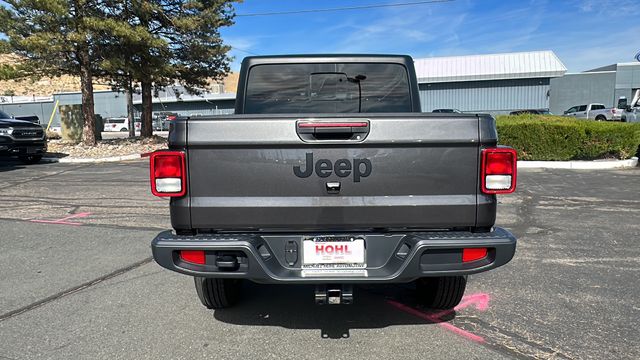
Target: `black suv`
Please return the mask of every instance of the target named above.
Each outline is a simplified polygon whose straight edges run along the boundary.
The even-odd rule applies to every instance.
[[[4,112],[0,111],[0,156],[17,156],[24,164],[31,164],[39,162],[44,154],[47,150],[47,141],[45,132],[42,126],[28,121],[14,119]]]

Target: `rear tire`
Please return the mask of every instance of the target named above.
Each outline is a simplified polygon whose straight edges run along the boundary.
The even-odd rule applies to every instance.
[[[203,305],[209,309],[221,309],[230,307],[236,304],[240,297],[241,281],[237,279],[224,279],[214,278],[194,277],[197,294]]]
[[[34,164],[40,162],[43,156],[41,155],[28,155],[26,156],[20,156],[19,159],[22,163],[27,164]]]
[[[605,116],[600,115],[596,117],[595,120],[598,121],[605,121],[607,120]]]
[[[422,305],[428,308],[435,309],[452,309],[459,304],[464,294],[467,280],[467,276],[449,276],[445,277],[429,277],[421,278],[416,281],[416,287],[417,295]]]
[[[128,130],[125,126],[125,128],[121,128],[120,131],[123,132],[128,132]]]

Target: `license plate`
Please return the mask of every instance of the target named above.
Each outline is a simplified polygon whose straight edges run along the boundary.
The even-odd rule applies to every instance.
[[[29,154],[33,154],[37,153],[38,148],[34,147],[28,147],[27,149],[27,153]]]
[[[332,265],[339,267],[346,265],[356,267],[362,267],[365,263],[365,239],[346,236],[344,237],[319,237],[303,240],[303,266],[310,267]]]

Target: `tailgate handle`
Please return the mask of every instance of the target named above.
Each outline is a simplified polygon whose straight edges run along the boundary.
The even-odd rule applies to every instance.
[[[343,141],[361,141],[365,139],[369,132],[370,128],[370,124],[368,120],[347,121],[311,121],[299,120],[296,125],[296,129],[299,136],[303,141],[342,140]]]

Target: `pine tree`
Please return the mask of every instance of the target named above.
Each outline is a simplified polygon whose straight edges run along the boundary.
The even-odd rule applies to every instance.
[[[152,136],[152,95],[164,87],[178,82],[192,93],[198,93],[207,86],[210,80],[221,81],[229,70],[229,46],[223,44],[218,28],[233,25],[234,10],[232,6],[234,0],[167,1],[153,0],[148,1],[122,0],[109,0],[102,3],[105,10],[105,18],[96,20],[92,27],[99,28],[101,47],[101,68],[105,71],[104,75],[122,84],[122,89],[128,87],[127,78],[140,83],[142,95],[142,137]]]
[[[81,83],[83,116],[84,120],[83,143],[93,146],[96,142],[94,131],[95,123],[92,81],[94,77],[110,80],[113,85],[130,93],[132,81],[141,84],[143,114],[142,119],[142,136],[152,136],[152,93],[164,87],[178,82],[190,92],[199,93],[211,80],[220,82],[229,71],[229,46],[225,45],[220,37],[219,28],[233,24],[234,10],[232,5],[235,0],[8,0],[0,9],[0,31],[7,36],[7,41],[0,41],[0,48],[5,51],[7,47],[25,59],[31,77],[68,75],[79,76]],[[10,75],[11,69],[0,69]]]
[[[94,146],[96,142],[94,129],[95,125],[93,90],[92,80],[96,67],[93,60],[96,46],[91,25],[101,18],[99,0],[7,0],[4,6],[0,8],[0,31],[7,36],[7,43],[14,52],[26,59],[31,76],[59,76],[65,74],[78,76],[81,82],[82,108],[84,123],[82,138],[83,144]]]

